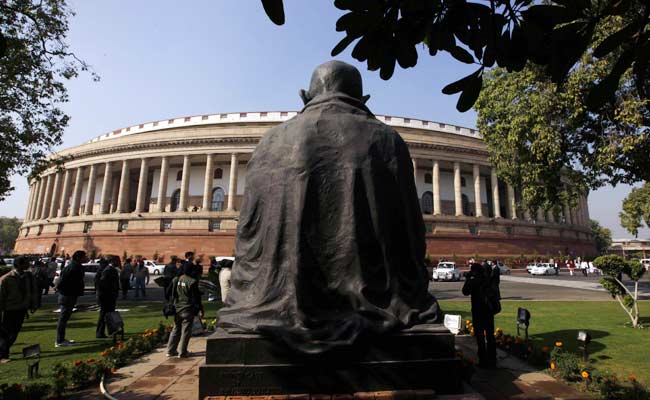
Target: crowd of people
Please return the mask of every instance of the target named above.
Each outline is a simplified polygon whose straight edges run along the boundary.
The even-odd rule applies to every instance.
[[[89,260],[85,251],[80,250],[66,257],[60,268],[55,257],[45,261],[39,258],[32,261],[27,257],[19,256],[14,259],[14,268],[0,278],[0,364],[10,361],[10,350],[17,338],[26,317],[41,307],[41,297],[50,293],[50,288],[55,290],[59,307],[59,316],[56,329],[55,347],[75,346],[75,341],[66,336],[66,329],[80,296],[84,295],[86,284],[84,280],[85,271],[84,266]],[[174,310],[174,326],[170,335],[167,356],[189,357],[188,346],[195,317],[203,318],[202,291],[199,286],[203,273],[203,267],[200,259],[195,259],[194,252],[187,252],[184,259],[173,257],[164,268],[162,276],[155,281],[164,289],[165,300]],[[123,301],[127,299],[130,290],[134,289],[136,299],[146,299],[146,288],[150,281],[150,274],[142,258],[127,258],[123,264],[118,256],[100,257],[94,280],[94,288],[99,311],[95,335],[97,339],[109,338],[111,317],[116,314],[116,305],[121,292]],[[207,276],[210,292],[208,300],[225,302],[230,285],[229,275],[234,262],[229,259],[218,260],[211,258]]]

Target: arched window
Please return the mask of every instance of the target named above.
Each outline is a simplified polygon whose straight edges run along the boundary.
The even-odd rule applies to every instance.
[[[422,204],[422,210],[423,214],[432,214],[433,212],[433,197],[432,192],[428,191],[423,193],[421,202]]]
[[[463,194],[461,196],[462,209],[463,215],[469,216],[470,215],[470,205],[469,200],[467,195]]]
[[[180,201],[180,189],[176,189],[172,194],[170,204],[170,211],[177,211]]]
[[[462,177],[461,175],[461,187],[466,187],[466,181],[465,177]]]
[[[182,170],[179,170],[177,173],[176,177],[176,181],[182,181]]]
[[[224,206],[225,195],[224,190],[220,187],[215,187],[212,192],[212,199],[211,210],[214,211],[222,211]]]
[[[223,170],[220,168],[216,168],[214,171],[213,179],[222,179],[223,177]]]
[[[424,183],[427,184],[432,184],[432,174],[428,173],[425,173],[424,178]]]

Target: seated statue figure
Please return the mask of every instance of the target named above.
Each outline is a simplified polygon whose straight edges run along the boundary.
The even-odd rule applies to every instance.
[[[226,307],[219,311],[219,324],[231,333],[253,332],[277,339],[300,353],[318,354],[338,346],[350,345],[365,335],[379,335],[405,329],[417,324],[438,322],[441,314],[437,301],[428,291],[428,278],[425,266],[425,230],[413,176],[413,167],[407,145],[395,130],[376,119],[365,105],[369,96],[363,96],[361,75],[355,67],[339,61],[331,61],[318,66],[312,75],[309,91],[300,93],[306,106],[297,116],[268,130],[257,146],[248,165],[245,192],[238,225],[234,267]]]

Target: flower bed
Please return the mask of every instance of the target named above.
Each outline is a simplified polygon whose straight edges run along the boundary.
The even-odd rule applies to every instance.
[[[0,385],[0,400],[23,400],[54,399],[63,398],[66,392],[71,392],[99,382],[103,376],[109,376],[115,372],[117,368],[123,366],[129,362],[150,352],[159,345],[167,341],[172,325],[165,325],[160,321],[158,328],[147,330],[142,334],[131,337],[127,340],[118,342],[113,346],[101,352],[98,358],[91,358],[84,360],[76,360],[70,363],[56,364],[53,369],[53,383],[38,383],[23,385],[16,384],[12,385]]]

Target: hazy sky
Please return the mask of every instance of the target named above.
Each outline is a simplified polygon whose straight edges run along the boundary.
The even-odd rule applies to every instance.
[[[176,1],[121,1],[69,0],[76,15],[70,22],[69,42],[75,54],[88,62],[102,78],[98,84],[85,75],[68,83],[70,102],[63,108],[72,117],[65,134],[63,147],[78,145],[98,135],[123,127],[150,121],[190,115],[245,111],[297,110],[301,108],[298,90],[307,86],[311,72],[315,66],[331,58],[330,50],[344,35],[335,31],[335,22],[342,13],[334,8],[331,1],[284,0],[287,22],[283,27],[274,26],[267,18],[258,0],[193,1],[182,4]],[[432,58],[422,51],[417,67],[407,70],[397,69],[391,81],[382,81],[376,72],[367,71],[364,65],[351,58],[349,49],[336,58],[356,65],[362,72],[365,92],[372,95],[368,105],[375,113],[425,119],[475,128],[475,112],[460,113],[455,110],[456,97],[444,96],[441,87],[475,70],[443,56]],[[589,202],[592,217],[611,229],[615,237],[631,237],[619,224],[618,217],[621,201],[631,188],[620,186],[616,188],[604,188],[591,194]],[[0,204],[0,215],[23,217],[26,209],[27,187],[25,178],[17,176],[12,180],[16,189],[10,197]],[[638,236],[650,237],[650,230],[646,229]]]

